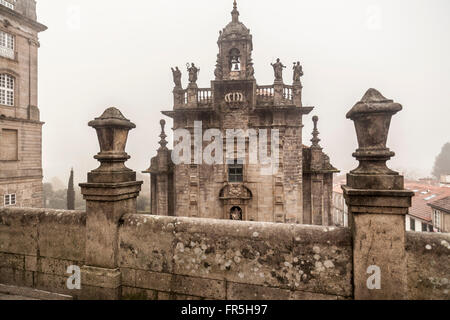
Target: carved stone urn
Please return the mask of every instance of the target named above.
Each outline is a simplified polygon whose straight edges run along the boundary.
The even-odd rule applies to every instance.
[[[136,173],[126,167],[125,163],[130,157],[125,151],[129,131],[137,127],[131,121],[125,118],[117,108],[109,108],[97,119],[90,121],[88,125],[96,129],[97,134],[100,147],[100,152],[94,158],[100,162],[100,167],[94,170],[88,174],[88,182],[93,183],[126,182],[131,181],[135,181],[136,177]]]
[[[402,106],[392,100],[386,99],[381,93],[374,89],[369,89],[360,101],[347,113],[347,118],[354,121],[357,137],[359,147],[353,155],[359,162],[359,166],[348,175],[348,185],[358,189],[370,189],[382,187],[384,189],[403,189],[403,180],[398,173],[391,170],[387,167],[386,162],[395,155],[386,145],[392,116],[402,110]],[[381,181],[389,181],[389,184],[380,185]],[[354,179],[359,176],[365,176],[365,179]],[[383,180],[378,178],[383,176]]]

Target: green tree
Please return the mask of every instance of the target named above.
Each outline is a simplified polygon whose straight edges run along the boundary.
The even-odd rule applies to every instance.
[[[450,142],[444,145],[442,149],[440,154],[436,157],[434,166],[433,171],[433,176],[437,178],[438,179],[443,175],[450,175]]]

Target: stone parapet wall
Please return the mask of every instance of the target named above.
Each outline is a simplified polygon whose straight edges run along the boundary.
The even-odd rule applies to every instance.
[[[348,298],[352,296],[351,276],[352,272],[351,255],[351,238],[349,230],[344,229],[254,222],[239,222],[219,220],[162,217],[132,214],[125,216],[119,232],[120,251],[119,256],[119,265],[122,271],[123,297],[144,296],[169,296],[173,298],[188,296],[194,298],[221,299],[326,299]]]
[[[407,269],[408,267],[408,299],[415,300],[441,299],[450,300],[450,233],[434,233],[408,232],[406,239]]]
[[[136,214],[127,214],[120,220],[118,266],[121,273],[121,299],[231,299],[235,300],[296,299],[350,299],[354,297],[352,280],[353,274],[353,250],[350,230],[345,228],[321,227],[287,224],[165,217]],[[67,268],[72,265],[83,267],[85,263],[86,239],[86,213],[82,212],[39,209],[0,208],[0,283],[34,288],[72,296],[76,299],[82,297],[82,290],[68,290],[66,284],[68,277]],[[408,272],[408,299],[449,299],[450,234],[408,233],[406,249]],[[85,286],[85,290],[93,289]]]
[[[75,291],[67,289],[66,282],[69,276],[66,272],[68,267],[72,265],[83,266],[85,257],[85,239],[86,213],[82,212],[49,210],[45,209],[0,208],[0,284],[31,287],[56,293],[68,294],[76,298],[79,294]]]

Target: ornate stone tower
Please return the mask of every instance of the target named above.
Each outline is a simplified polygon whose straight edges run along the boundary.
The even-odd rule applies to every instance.
[[[322,212],[326,206],[317,207],[307,206],[304,212],[303,198],[311,199],[311,188],[305,193],[303,189],[303,153],[310,155],[309,149],[304,151],[302,141],[303,115],[309,114],[314,108],[302,105],[302,85],[300,79],[304,72],[299,62],[294,63],[292,85],[284,84],[283,77],[284,65],[279,59],[273,65],[275,81],[272,85],[259,86],[255,78],[252,57],[253,45],[251,32],[240,20],[236,1],[234,1],[231,22],[219,33],[217,62],[211,88],[198,88],[196,82],[199,69],[194,63],[188,66],[189,84],[185,90],[181,82],[181,72],[178,68],[172,69],[174,78],[174,109],[162,113],[174,119],[175,147],[173,151],[161,146],[156,157],[151,160],[151,167],[146,172],[152,174],[152,214],[258,221],[300,223],[311,223],[311,210],[315,210],[315,215],[328,216]],[[214,152],[214,162],[208,161],[212,143],[224,152]],[[316,155],[312,164],[317,166],[307,172],[323,169],[316,164],[324,159]],[[184,162],[172,163],[172,158],[182,154]],[[263,153],[272,159],[271,166],[265,162]],[[315,219],[316,224],[328,223],[328,219]],[[332,173],[331,179],[324,183],[332,190]],[[321,199],[329,195],[322,193],[314,195]],[[187,147],[180,152],[179,146],[185,143]],[[317,193],[327,188],[316,189]],[[164,128],[162,137],[165,143]]]
[[[42,129],[43,123],[40,119],[37,94],[38,86],[38,51],[39,45],[38,34],[48,28],[36,21],[36,2],[32,0],[1,0],[0,5],[0,206],[43,207],[42,176]]]

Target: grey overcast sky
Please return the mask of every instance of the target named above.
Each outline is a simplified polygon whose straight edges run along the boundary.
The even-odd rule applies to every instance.
[[[309,145],[312,131],[311,115],[318,115],[321,144],[330,156],[333,164],[345,173],[357,166],[351,155],[357,145],[353,123],[345,118],[346,112],[373,86],[385,96],[402,104],[405,109],[393,118],[388,145],[398,155],[389,163],[390,167],[417,173],[422,176],[429,175],[435,158],[444,143],[450,141],[450,0],[238,0],[240,19],[253,33],[256,77],[259,85],[273,84],[273,71],[270,65],[278,56],[288,66],[300,59],[304,68],[304,104],[317,107],[312,114],[304,118],[305,125],[303,143]],[[93,157],[99,150],[95,131],[87,126],[87,122],[98,116],[108,107],[116,106],[138,127],[130,133],[127,151],[132,157],[126,164],[138,172],[146,169],[158,146],[160,110],[171,110],[173,85],[170,67],[179,66],[183,72],[183,84],[187,83],[185,66],[188,61],[200,66],[199,85],[208,88],[213,76],[219,31],[231,20],[232,0],[89,0],[38,0],[38,19],[50,28],[40,36],[39,86],[41,117],[46,123],[43,130],[43,164],[46,182],[56,175],[66,181],[71,166],[75,167],[77,183],[85,181],[87,172],[98,166]],[[288,68],[284,79],[292,79]]]

